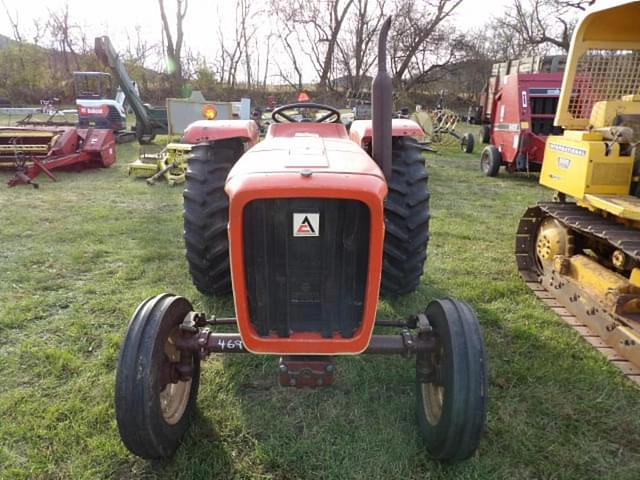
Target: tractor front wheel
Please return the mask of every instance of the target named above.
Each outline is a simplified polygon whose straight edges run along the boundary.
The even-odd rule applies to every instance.
[[[189,358],[180,358],[185,354],[176,348],[176,339],[181,334],[179,326],[192,307],[186,299],[169,294],[162,294],[146,300],[137,308],[129,324],[117,367],[115,401],[116,418],[121,438],[126,447],[134,454],[147,459],[159,459],[173,455],[190,423],[190,418],[195,410],[200,371],[200,360],[197,353],[189,354]],[[184,371],[190,372],[186,377]]]
[[[385,203],[385,235],[381,290],[383,295],[396,296],[414,292],[418,286],[423,273],[429,234],[429,200],[430,196],[427,186],[428,175],[425,166],[425,161],[420,147],[414,139],[409,137],[399,137],[393,139],[392,173],[388,186],[388,193]]]
[[[478,447],[484,428],[487,409],[487,368],[483,335],[477,318],[471,307],[464,302],[450,299],[432,301],[426,310],[426,314],[436,339],[436,348],[431,352],[419,355],[429,355],[431,358],[418,358],[418,362],[425,362],[432,367],[432,375],[428,382],[419,378],[417,382],[417,415],[419,427],[424,438],[428,452],[436,459],[451,461],[460,461],[471,457]]]

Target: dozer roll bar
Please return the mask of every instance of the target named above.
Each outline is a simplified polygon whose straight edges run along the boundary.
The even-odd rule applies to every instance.
[[[574,30],[564,75],[559,103],[554,124],[570,130],[582,130],[588,127],[591,113],[596,102],[608,100],[617,100],[626,95],[640,95],[640,30],[637,25],[640,14],[640,1],[626,1],[616,0],[596,4],[585,13]]]

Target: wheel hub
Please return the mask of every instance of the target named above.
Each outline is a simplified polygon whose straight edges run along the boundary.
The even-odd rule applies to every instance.
[[[566,227],[555,218],[548,217],[541,222],[537,235],[535,247],[537,260],[541,271],[552,269],[554,258],[558,255],[570,257],[573,253],[574,243],[574,237]]]
[[[429,423],[434,426],[438,424],[441,418],[443,409],[445,390],[442,380],[442,375],[441,371],[443,367],[444,359],[444,350],[440,345],[431,355],[431,362],[435,371],[435,379],[431,382],[421,384],[422,392],[424,400],[423,405],[426,418]]]
[[[186,409],[189,399],[192,380],[189,379],[184,381],[178,381],[175,383],[167,383],[160,393],[160,405],[162,416],[167,423],[173,425],[180,421]],[[181,352],[177,349],[175,340],[180,331],[176,327],[171,333],[165,342],[164,349],[165,356],[168,368],[172,364],[179,363],[181,359]]]
[[[488,154],[485,152],[484,151],[481,157],[481,167],[483,172],[486,173],[489,169],[489,161]]]

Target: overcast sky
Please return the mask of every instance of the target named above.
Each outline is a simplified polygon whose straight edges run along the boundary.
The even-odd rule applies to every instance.
[[[127,45],[127,31],[134,39],[136,26],[140,28],[142,35],[152,43],[159,42],[161,37],[160,17],[157,0],[0,0],[0,33],[12,37],[11,25],[3,10],[2,3],[6,5],[13,16],[17,13],[19,25],[29,39],[34,18],[46,19],[48,10],[60,11],[67,2],[72,21],[82,25],[89,38],[101,35],[109,35],[118,51]],[[188,13],[185,22],[185,44],[194,51],[202,54],[210,60],[214,59],[217,49],[217,33],[219,21],[228,28],[233,28],[234,0],[190,0]],[[510,0],[465,0],[456,12],[456,21],[462,29],[478,27],[484,24],[491,16],[500,14]],[[175,2],[167,0],[167,8]]]

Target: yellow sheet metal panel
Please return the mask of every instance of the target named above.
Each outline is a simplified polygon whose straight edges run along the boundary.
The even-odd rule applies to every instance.
[[[587,194],[628,195],[631,181],[634,158],[629,156],[620,156],[619,144],[612,144],[607,155],[607,145],[601,141],[588,141],[572,139],[585,137],[598,134],[588,134],[580,132],[566,132],[564,136],[550,136],[547,140],[543,165],[540,177],[540,184],[580,200]],[[580,133],[580,136],[572,135],[575,133]]]
[[[638,28],[638,18],[640,18],[640,2],[636,1],[619,1],[615,2],[602,2],[603,5],[588,12],[579,27],[578,33],[574,38],[584,42],[631,41],[640,42],[640,31]]]
[[[15,138],[13,137],[22,138],[31,138],[29,137],[38,138],[52,138],[57,132],[46,131],[28,130],[21,130],[9,129],[7,130],[0,130],[0,138]]]
[[[590,125],[595,128],[603,128],[612,126],[617,116],[622,115],[640,115],[640,101],[635,101],[625,99],[621,100],[614,100],[597,102],[592,109],[590,120]],[[631,98],[636,98],[636,96],[627,96]]]
[[[600,195],[586,194],[581,204],[587,207],[591,207],[608,212],[618,217],[630,220],[640,221],[640,198],[628,195]]]
[[[570,267],[568,275],[577,282],[599,301],[605,304],[609,304],[612,300],[615,302],[611,295],[615,296],[620,294],[632,292],[634,289],[625,277],[612,271],[601,265],[594,260],[584,255],[575,255],[570,258]]]
[[[633,268],[629,280],[630,284],[638,288],[640,288],[640,268]]]
[[[577,142],[587,141],[596,142],[602,141],[604,138],[602,133],[598,132],[576,131],[570,130],[566,130],[561,138],[563,138]]]
[[[138,159],[127,166],[129,176],[147,178],[152,176],[158,172],[159,168],[157,163],[145,163]]]
[[[177,143],[170,143],[166,146],[167,150],[178,150],[190,152],[192,148],[193,145],[189,144]]]

